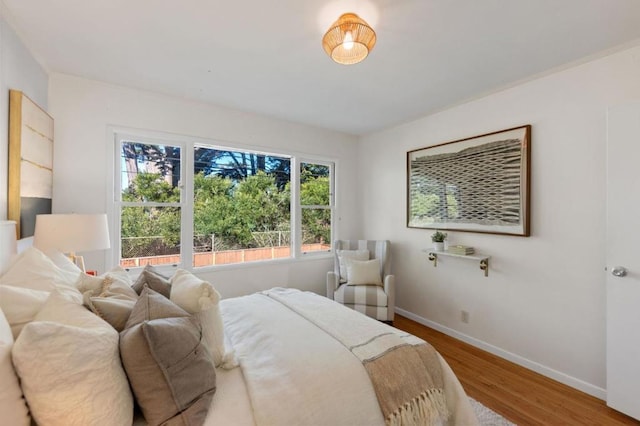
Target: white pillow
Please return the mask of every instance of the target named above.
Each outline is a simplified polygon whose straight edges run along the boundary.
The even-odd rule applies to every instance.
[[[57,250],[54,249],[44,252],[44,254],[51,259],[53,263],[61,269],[74,274],[81,274],[82,270],[65,255],[61,252]]]
[[[118,266],[99,276],[92,276],[85,274],[81,274],[75,285],[79,291],[83,294],[88,291],[92,291],[92,296],[107,296],[99,293],[109,292],[108,296],[118,294],[124,295],[128,298],[137,299],[138,295],[132,287],[133,283],[127,271]]]
[[[31,422],[28,411],[19,382],[13,367],[11,356],[11,352],[14,341],[12,335],[9,325],[1,309],[0,312],[0,384],[0,418],[5,425],[28,426]]]
[[[33,320],[42,307],[49,296],[50,292],[6,285],[0,285],[0,307],[4,312],[6,319],[10,325],[14,340],[17,339],[20,332],[25,325]]]
[[[16,257],[9,266],[5,273],[0,278],[0,285],[8,285],[18,287],[30,288],[30,289],[50,292],[57,289],[66,294],[75,297],[80,304],[82,297],[75,287],[75,283],[80,275],[81,271],[73,272],[62,269],[54,264],[52,260],[36,248],[31,247]]]
[[[182,269],[178,269],[171,279],[171,287],[170,300],[186,311],[200,319],[204,341],[211,353],[216,367],[221,367],[225,369],[235,368],[238,364],[233,351],[226,349],[223,324],[219,307],[220,295],[211,284]]]
[[[340,282],[343,283],[349,280],[348,274],[348,270],[347,266],[350,259],[362,261],[369,260],[370,255],[368,250],[365,249],[361,250],[337,250],[338,259],[339,263],[340,277]]]
[[[372,260],[364,261],[350,260],[348,264],[348,272],[349,280],[346,285],[377,285],[382,286],[380,264],[379,260],[374,259]]]
[[[119,426],[133,424],[133,399],[125,373],[121,364],[119,352],[119,334],[108,324],[82,306],[68,300],[57,292],[53,292],[35,319],[24,327],[13,348],[13,362],[22,384],[22,388],[34,419],[39,424],[56,426],[95,425]]]

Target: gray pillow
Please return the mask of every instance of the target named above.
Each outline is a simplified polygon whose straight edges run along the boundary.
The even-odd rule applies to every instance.
[[[103,278],[99,277],[97,281],[93,282],[86,280],[83,283],[88,290],[83,292],[83,304],[92,311],[107,322],[119,332],[123,330],[131,312],[138,298],[138,296],[132,288],[130,283],[124,282],[115,275],[108,274]],[[97,277],[89,277],[94,280]]]
[[[142,292],[144,285],[147,284],[149,288],[161,294],[167,298],[170,297],[171,286],[169,278],[159,273],[157,269],[151,265],[146,265],[132,287],[139,296]]]
[[[145,286],[120,336],[120,353],[132,390],[146,420],[151,425],[164,424],[199,425],[203,424],[216,389],[216,373],[211,355],[201,341],[201,327],[198,320],[160,294]]]
[[[115,330],[119,332],[123,330],[137,299],[126,299],[121,296],[108,297],[92,296],[91,291],[87,291],[83,296],[83,302],[86,307],[110,324]]]

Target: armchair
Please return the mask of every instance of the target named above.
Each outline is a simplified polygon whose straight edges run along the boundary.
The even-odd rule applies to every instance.
[[[364,240],[354,241],[336,240],[334,244],[334,270],[327,273],[327,297],[377,320],[393,323],[395,304],[395,276],[390,274],[390,265],[391,261],[390,244],[389,240]],[[378,259],[378,275],[369,281],[348,276],[349,271],[353,271],[354,264],[363,265],[363,261]],[[374,283],[370,281],[378,281]]]

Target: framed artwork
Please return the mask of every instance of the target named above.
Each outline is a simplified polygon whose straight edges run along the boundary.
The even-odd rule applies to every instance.
[[[425,228],[529,236],[530,190],[530,163],[531,125],[518,127],[436,145],[407,152],[407,226],[413,228]]]
[[[7,218],[17,222],[17,238],[33,237],[36,214],[50,214],[52,202],[53,166],[53,118],[20,91],[10,90],[9,109],[9,140],[8,207]]]

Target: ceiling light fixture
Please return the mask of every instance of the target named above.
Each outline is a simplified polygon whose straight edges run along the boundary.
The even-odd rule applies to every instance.
[[[324,36],[322,42],[325,51],[335,62],[346,65],[355,64],[365,59],[373,48],[376,42],[376,35],[374,30],[362,19],[357,15],[353,13],[345,13],[339,17],[337,21],[333,23]]]

